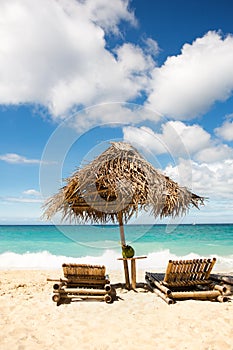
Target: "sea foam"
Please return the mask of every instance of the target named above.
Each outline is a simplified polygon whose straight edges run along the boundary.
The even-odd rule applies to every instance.
[[[92,264],[105,265],[108,270],[123,270],[123,263],[117,259],[121,257],[116,251],[110,250],[105,250],[101,256],[94,256],[72,257],[60,255],[54,255],[47,251],[37,252],[36,253],[28,252],[22,254],[18,254],[10,251],[0,254],[0,269],[4,270],[15,269],[60,269],[63,263]],[[157,252],[149,253],[145,259],[141,259],[137,261],[137,269],[162,272],[165,270],[169,259],[176,260],[184,259],[186,260],[200,258],[204,258],[198,254],[192,253],[187,254],[189,255],[179,256],[171,253],[169,249],[168,249]],[[215,272],[233,272],[233,255],[227,256],[222,256],[214,255],[217,259],[214,269]],[[203,257],[212,259],[213,255]]]

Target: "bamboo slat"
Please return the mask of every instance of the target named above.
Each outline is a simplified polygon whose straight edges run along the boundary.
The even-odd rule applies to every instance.
[[[219,295],[217,298],[218,301],[221,302],[227,302],[228,301],[228,297],[223,295]]]
[[[162,284],[156,281],[153,281],[154,285],[158,288],[164,293],[165,293],[165,294],[170,296],[172,292],[171,291],[171,290]]]
[[[167,283],[165,282],[162,283],[168,287],[193,287],[197,285],[207,285],[211,283],[211,282],[207,280],[208,281],[204,280],[196,280],[192,281],[177,281]]]
[[[59,290],[59,289],[61,286],[62,285],[57,283],[53,285],[53,289],[55,290]]]
[[[223,276],[222,279],[222,281],[228,284],[233,285],[233,277],[227,276]]]
[[[226,293],[227,291],[227,290],[226,286],[223,286],[215,284],[214,287],[215,290],[218,290],[222,293]]]
[[[223,282],[230,285],[233,285],[233,277],[231,276],[223,276],[215,274],[211,274],[210,277],[211,280],[214,280],[219,282]]]
[[[60,294],[54,294],[52,297],[52,299],[53,301],[58,303],[60,300]]]
[[[210,275],[211,271],[213,267],[216,262],[216,258],[213,258],[211,262],[210,261],[210,266],[209,267],[206,275],[206,279],[208,279]]]
[[[50,281],[55,282],[66,282],[69,280],[66,278],[58,278],[60,279],[56,278],[48,278],[45,280],[52,282]]]
[[[170,304],[174,304],[174,300],[170,299],[167,295],[163,293],[159,290],[155,288],[153,290],[156,295],[163,299],[166,303],[170,305]]]
[[[112,298],[111,295],[105,294],[107,295],[78,295],[72,294],[74,295],[68,294],[66,295],[65,295],[64,299],[81,299],[88,300],[92,299],[96,300],[105,301],[106,303],[110,303],[112,302]],[[58,303],[62,298],[61,299],[60,295],[53,295],[53,301]]]
[[[107,303],[111,303],[113,300],[112,301],[112,296],[108,294],[107,293],[104,297],[104,301]]]
[[[105,298],[105,295],[82,295],[72,294],[74,295],[70,294],[66,294],[68,295],[65,295],[65,299],[90,299],[103,300],[104,302]]]
[[[67,284],[72,285],[91,285],[97,286],[100,285],[104,285],[109,283],[109,280],[105,279],[101,279],[85,278],[80,278],[72,275],[72,276],[68,278],[68,280]]]
[[[104,295],[106,294],[106,290],[102,289],[90,289],[82,288],[84,289],[78,288],[68,288],[64,287],[58,292],[62,293],[66,293],[79,294],[87,294],[100,295]]]
[[[158,289],[154,286],[154,281],[152,281],[149,277],[149,273],[146,273],[146,278],[145,278],[147,283],[149,287],[155,294],[161,298],[168,304],[173,304],[174,302],[175,301],[171,299],[166,295],[167,294],[163,292]]]
[[[112,288],[110,284],[106,284],[104,287],[105,291],[109,293],[111,292]]]
[[[170,298],[179,299],[215,299],[222,294],[221,293],[221,292],[217,290],[212,290],[214,291],[180,291],[174,292],[172,291],[169,295]]]
[[[85,276],[89,276],[104,277],[105,275],[105,266],[94,265],[80,264],[63,264],[62,266],[64,275],[65,277],[74,275],[76,276],[80,275]]]
[[[208,279],[212,269],[216,261],[216,258],[211,259],[203,259],[185,260],[175,261],[169,260],[164,279],[164,284],[168,286],[178,287],[179,286],[192,286],[200,284],[207,284],[209,283]]]

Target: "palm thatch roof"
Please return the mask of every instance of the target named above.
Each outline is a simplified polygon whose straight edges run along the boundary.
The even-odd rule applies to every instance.
[[[186,188],[180,186],[168,177],[164,175],[143,158],[136,149],[129,144],[124,142],[111,142],[111,146],[105,151],[90,163],[74,172],[72,176],[66,179],[66,185],[56,194],[45,202],[43,216],[47,219],[53,217],[56,213],[61,212],[63,220],[74,219],[78,222],[83,223],[87,222],[98,223],[117,222],[119,211],[125,223],[136,213],[141,210],[149,211],[155,217],[178,216],[183,215],[193,206],[198,208],[200,204],[204,204],[204,197],[201,197],[191,192]]]

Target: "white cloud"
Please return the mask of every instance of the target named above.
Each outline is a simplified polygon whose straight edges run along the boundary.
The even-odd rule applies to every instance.
[[[190,119],[195,116],[204,113],[216,101],[224,101],[231,95],[233,88],[233,72],[232,68],[233,56],[233,37],[229,35],[225,37],[221,37],[220,33],[210,31],[201,38],[197,38],[192,44],[184,44],[180,55],[169,57],[162,67],[154,69],[152,76],[152,91],[148,98],[147,105],[157,110],[161,113],[180,120]]]
[[[8,202],[25,203],[41,203],[44,201],[41,199],[32,198],[18,197],[8,197],[4,198],[4,201]]]
[[[18,154],[14,153],[6,153],[8,154],[4,154],[0,155],[0,161],[4,161],[11,164],[56,164],[57,162],[58,161],[43,162],[39,159],[30,159]]]
[[[167,146],[164,142],[162,134],[158,134],[156,133],[151,129],[147,127],[143,126],[142,127],[126,126],[127,127],[123,127],[123,137],[126,142],[130,142],[133,146],[134,144],[136,148],[142,146],[146,149],[150,150],[156,154],[161,154],[169,152]]]
[[[38,191],[34,189],[31,189],[23,191],[23,194],[31,196],[37,196],[35,197],[40,196],[41,196],[41,193]]]
[[[185,125],[183,122],[177,121],[172,121],[163,125],[163,137],[165,141],[173,151],[175,153],[181,157],[183,150],[184,146],[189,154],[193,154],[204,147],[208,145],[210,141],[210,135],[203,128],[196,124],[189,126]],[[182,146],[183,143],[183,148]]]
[[[157,56],[160,52],[161,51],[158,44],[154,39],[150,38],[145,38],[143,41],[146,46],[145,51],[152,55],[153,56]]]
[[[226,145],[222,144],[220,144],[220,145],[208,147],[200,151],[195,155],[195,159],[201,162],[211,163],[224,160],[227,159],[233,158],[233,149]]]
[[[210,198],[210,201],[220,198],[233,199],[233,150],[229,147],[223,144],[215,145],[214,140],[210,139],[210,135],[197,125],[187,126],[181,122],[168,122],[162,125],[162,133],[154,133],[151,129],[144,127],[139,128],[133,127],[126,127],[123,129],[125,141],[129,141],[137,147],[139,144],[148,149],[154,154],[169,153],[175,161],[175,165],[169,164],[161,171],[181,185],[186,187],[198,194]],[[185,155],[189,157],[181,158]]]
[[[220,198],[232,199],[233,195],[233,160],[231,159],[220,161],[214,162],[210,164],[204,163],[198,163],[191,160],[191,173],[190,170],[190,162],[186,160],[180,159],[179,164],[174,167],[170,165],[165,169],[166,174],[178,182],[180,173],[182,172],[182,184],[186,186],[196,193],[203,196],[208,197],[210,201],[215,199]]]
[[[217,128],[214,130],[216,134],[222,138],[227,141],[233,141],[233,121],[232,121],[226,120],[221,127]]]
[[[143,127],[139,128],[133,127],[127,127],[123,128],[124,139],[131,142],[143,144],[145,147],[150,149],[157,154],[168,153],[175,157],[194,154],[210,145],[210,135],[202,128],[198,125],[187,126],[183,122],[177,121],[170,121],[161,125],[162,132],[158,133],[155,132],[149,128]]]
[[[0,57],[0,104],[37,103],[48,107],[54,117],[64,114],[71,108],[77,105],[89,106],[100,102],[113,101],[126,101],[136,97],[149,86],[149,72],[152,68],[153,62],[152,58],[138,47],[127,43],[116,49],[114,53],[110,52],[106,47],[105,33],[111,31],[117,34],[120,21],[125,20],[132,24],[136,22],[133,14],[128,9],[128,1],[124,0],[89,0],[85,1],[65,0],[26,0],[22,1],[18,0],[7,1],[3,0],[0,4],[0,14],[1,18],[0,37],[1,46]]]
[[[4,161],[8,163],[17,164],[40,164],[40,160],[36,159],[27,159],[26,157],[13,153],[7,153],[9,154],[1,155],[0,156],[0,160]]]
[[[129,43],[126,43],[121,46],[115,50],[121,70],[125,72],[127,77],[128,76],[132,75],[138,75],[143,80],[143,76],[145,72],[146,71],[153,68],[154,64],[154,63],[150,57],[151,56],[145,56],[141,48]]]
[[[38,203],[43,203],[43,199],[41,197],[41,193],[38,191],[34,189],[29,189],[24,191],[23,190],[22,195],[21,195],[17,197],[7,196],[9,197],[0,197],[0,203],[8,202],[9,203],[33,203],[31,204]]]
[[[137,22],[132,11],[129,10],[128,6],[129,0],[116,0],[112,1],[106,0],[88,0],[85,5],[86,11],[90,16],[91,20],[101,26],[104,30],[112,32],[116,34],[120,34],[118,26],[119,21],[124,20],[129,22],[136,27]]]
[[[105,103],[103,104],[99,104],[92,107],[84,109],[71,117],[65,121],[65,126],[70,126],[82,132],[93,127],[104,125],[107,124],[110,126],[116,123],[124,125],[128,123],[134,124],[142,121],[143,120],[152,120],[155,122],[161,120],[161,115],[155,112],[145,108],[141,105],[130,103]]]

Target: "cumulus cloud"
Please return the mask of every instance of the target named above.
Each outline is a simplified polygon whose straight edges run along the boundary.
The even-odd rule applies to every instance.
[[[0,3],[1,24],[0,31],[1,50],[0,55],[0,104],[36,103],[46,106],[54,117],[64,114],[75,106],[89,106],[100,102],[111,101],[126,101],[137,97],[148,87],[149,73],[154,64],[151,56],[135,45],[127,44],[118,47],[112,52],[107,49],[105,34],[111,31],[117,34],[119,29],[118,25],[123,20],[135,25],[136,21],[133,14],[128,8],[128,1],[124,0],[88,0],[84,1],[66,0],[39,0],[14,0],[10,1],[4,0]]]
[[[145,45],[145,51],[152,55],[153,56],[157,56],[160,52],[161,51],[159,46],[158,42],[151,38],[144,38],[143,41]]]
[[[209,197],[210,201],[218,199],[232,199],[233,193],[233,149],[223,144],[215,144],[215,140],[210,139],[210,135],[197,125],[190,126],[186,126],[181,122],[167,122],[162,127],[162,133],[155,133],[149,128],[143,127],[139,128],[133,127],[124,127],[124,139],[131,142],[137,147],[141,145],[145,148],[147,148],[154,154],[161,154],[170,153],[175,161],[174,165],[170,163],[161,171],[181,185],[185,186],[196,193],[204,196]],[[191,157],[182,158],[187,151],[191,152],[185,154]],[[180,143],[181,149],[177,148]]]
[[[172,165],[167,166],[165,170],[167,175],[172,177],[174,180],[178,180],[179,178],[180,169],[182,168],[182,174],[187,174],[183,178],[183,185],[187,186],[195,192],[199,194],[204,196],[209,197],[210,201],[217,198],[225,198],[232,199],[233,193],[233,159],[229,159],[219,162],[221,161],[214,162],[210,164],[206,163],[191,162],[191,173],[190,170],[190,163],[186,160],[180,159],[180,163],[173,167]]]
[[[125,72],[127,77],[128,74],[130,74],[138,76],[142,79],[144,78],[143,76],[145,71],[151,69],[154,65],[154,63],[150,57],[151,56],[145,56],[141,48],[129,43],[126,43],[121,46],[115,50],[121,70]]]
[[[109,102],[134,101],[139,97],[147,98],[145,106],[175,119],[186,120],[204,112],[217,100],[226,100],[233,90],[233,73],[232,69],[233,53],[233,36],[222,37],[220,33],[211,32],[189,44],[184,45],[180,55],[169,57],[162,67],[157,67],[154,58],[160,51],[158,43],[152,38],[143,38],[141,47],[127,42],[110,50],[108,44],[108,33],[120,34],[120,23],[124,21],[133,26],[138,25],[133,12],[129,7],[130,0],[117,0],[113,1],[103,0],[43,0],[39,2],[35,0],[1,0],[0,5],[1,26],[0,31],[1,50],[0,55],[0,104],[12,104],[31,103],[46,106],[53,118],[65,118],[78,107],[84,107]],[[85,123],[80,116],[80,124]],[[223,128],[218,133],[224,133]],[[143,115],[140,120],[145,120]]]
[[[174,180],[192,190],[205,196],[209,196],[212,198],[229,198],[233,196],[233,149],[227,145],[212,137],[202,128],[198,125],[186,125],[182,122],[178,121],[171,121],[161,124],[161,132],[155,132],[147,127],[142,127],[138,128],[131,126],[123,128],[124,137],[125,141],[129,141],[136,147],[142,147],[147,149],[155,155],[169,155],[172,160],[162,171]]]
[[[156,133],[151,129],[147,127],[143,126],[142,127],[126,126],[127,127],[123,127],[123,135],[124,141],[129,142],[137,148],[138,147],[143,147],[155,153],[156,154],[160,154],[167,153],[167,149],[166,145],[163,140],[162,134],[158,134]]]
[[[148,98],[147,105],[165,115],[182,120],[188,120],[207,111],[215,101],[225,101],[232,94],[233,86],[233,72],[232,68],[233,56],[233,36],[229,35],[223,37],[220,33],[211,31],[202,37],[197,39],[191,44],[185,44],[182,49],[181,54],[176,56],[168,57],[163,66],[155,68],[152,74],[151,92]]]
[[[137,26],[137,21],[132,11],[130,11],[128,4],[129,0],[117,0],[113,1],[105,0],[88,0],[85,4],[85,10],[93,22],[96,23],[108,32],[112,32],[116,34],[120,34],[118,26],[120,20],[124,20],[131,23],[133,26]]]
[[[224,144],[220,144],[218,145],[205,148],[200,151],[195,155],[195,159],[199,161],[199,162],[203,162],[210,163],[233,158],[233,149],[230,147]]]
[[[211,139],[210,134],[205,131],[201,126],[195,124],[190,126],[185,124],[180,121],[170,121],[161,125],[161,132],[154,132],[152,129],[144,127],[137,128],[135,127],[124,127],[123,129],[124,139],[131,142],[144,144],[145,147],[150,149],[157,154],[170,153],[174,157],[178,157],[186,155],[192,155],[200,151],[204,148],[208,147],[211,143]]]
[[[83,132],[94,127],[103,125],[108,124],[109,126],[113,126],[117,123],[122,125],[139,123],[143,120],[152,120],[156,122],[160,120],[162,116],[159,114],[144,107],[144,106],[132,103],[102,103],[82,110],[77,113],[74,113],[70,118],[66,119],[64,124],[71,127],[76,129],[79,132]]]
[[[224,122],[221,127],[217,128],[214,130],[216,134],[222,138],[227,141],[233,141],[233,121],[228,120]]]
[[[171,149],[178,155],[182,155],[182,149],[181,145],[183,144],[189,154],[193,154],[204,147],[208,145],[210,141],[210,134],[205,131],[201,126],[195,124],[190,126],[186,125],[182,122],[178,121],[171,121],[163,125],[163,135],[165,142],[169,144]]]

